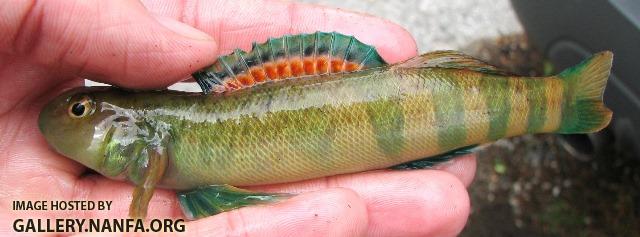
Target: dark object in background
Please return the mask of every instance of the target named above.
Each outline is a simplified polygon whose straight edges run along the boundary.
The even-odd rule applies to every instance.
[[[614,54],[613,70],[605,94],[605,104],[614,111],[613,120],[607,130],[593,135],[577,135],[565,136],[563,140],[571,152],[578,157],[586,158],[601,151],[604,145],[613,140],[617,148],[633,150],[634,157],[640,158],[640,99],[640,1],[634,0],[567,0],[563,1],[551,0],[512,0],[512,4],[530,39],[558,69],[566,68],[577,63],[593,53],[605,50],[612,50]]]

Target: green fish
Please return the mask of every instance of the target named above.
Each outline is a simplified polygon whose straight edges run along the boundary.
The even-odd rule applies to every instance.
[[[49,144],[59,153],[75,160],[109,178],[127,181],[136,186],[130,208],[130,216],[145,218],[148,203],[156,187],[176,190],[186,218],[199,218],[245,206],[275,202],[290,196],[282,193],[258,193],[233,187],[291,182],[340,174],[387,168],[410,169],[427,167],[468,151],[469,147],[507,137],[533,133],[589,133],[599,131],[609,123],[612,113],[601,100],[612,63],[612,52],[602,52],[555,76],[536,78],[514,76],[464,54],[452,51],[439,51],[425,54],[398,64],[388,65],[371,46],[362,43],[353,37],[335,33],[316,32],[271,39],[261,44],[254,44],[250,52],[237,51],[218,59],[216,63],[192,74],[205,93],[191,93],[165,90],[133,92],[110,87],[88,87],[73,89],[62,94],[45,106],[39,117],[39,127]]]

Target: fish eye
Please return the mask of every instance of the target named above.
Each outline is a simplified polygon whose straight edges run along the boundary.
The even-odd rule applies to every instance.
[[[84,117],[92,113],[93,111],[93,104],[91,99],[87,97],[83,97],[78,100],[74,100],[70,105],[68,110],[68,114],[73,118],[79,118]]]

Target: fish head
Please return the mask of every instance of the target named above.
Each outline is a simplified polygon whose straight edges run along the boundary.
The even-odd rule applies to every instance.
[[[38,122],[40,130],[46,140],[55,151],[84,165],[108,177],[115,178],[121,173],[135,156],[126,152],[133,152],[132,144],[137,144],[137,138],[135,110],[122,106],[124,95],[116,90],[109,87],[84,87],[70,90],[60,95],[47,104],[40,113]]]

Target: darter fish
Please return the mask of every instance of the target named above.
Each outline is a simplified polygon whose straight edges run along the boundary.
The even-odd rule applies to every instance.
[[[388,65],[372,47],[343,34],[317,32],[270,39],[262,44],[254,43],[251,52],[236,51],[218,59],[216,63],[192,74],[205,93],[191,93],[165,90],[132,92],[112,87],[89,87],[73,89],[54,99],[40,112],[39,127],[49,144],[59,153],[75,160],[109,178],[128,181],[136,186],[130,208],[130,216],[145,217],[149,201],[156,187],[176,190],[185,215],[190,218],[198,218],[244,206],[271,202],[286,198],[286,194],[258,193],[233,187],[290,182],[340,174],[387,168],[421,168],[464,152],[466,148],[507,137],[533,133],[590,133],[605,128],[613,113],[603,105],[602,97],[612,62],[612,52],[602,52],[555,76],[534,78],[510,75],[472,57],[453,51],[439,51],[425,54],[395,65]]]

